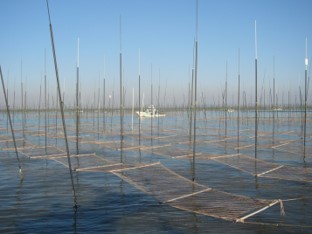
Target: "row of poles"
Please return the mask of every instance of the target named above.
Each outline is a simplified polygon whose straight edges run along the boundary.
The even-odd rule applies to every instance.
[[[195,171],[196,137],[196,119],[197,97],[197,80],[198,58],[198,42],[197,38],[198,28],[198,1],[196,1],[196,30],[194,54],[194,67],[192,70],[192,77],[190,95],[190,121],[189,141],[193,143],[192,168],[192,180],[195,181]],[[257,158],[258,136],[258,86],[258,62],[257,39],[257,26],[255,20],[255,149],[254,147],[255,154],[255,158]],[[308,83],[308,77],[307,73],[308,65],[307,42],[306,38],[306,47],[305,70],[305,79],[304,114],[303,139],[304,159],[306,152],[306,142],[307,112]],[[238,51],[238,95],[237,99],[238,105],[238,109],[237,124],[238,130],[237,134],[238,146],[238,150],[239,152],[240,123],[239,119],[240,109],[240,51]],[[227,107],[227,73],[226,71],[225,94],[225,106]],[[275,76],[273,79],[273,102],[275,106]],[[226,125],[227,124],[226,117],[228,116],[225,116],[225,132],[227,128]],[[228,110],[226,109],[224,114],[226,115]],[[193,139],[192,136],[192,127],[193,129]],[[274,122],[274,116],[273,119]]]

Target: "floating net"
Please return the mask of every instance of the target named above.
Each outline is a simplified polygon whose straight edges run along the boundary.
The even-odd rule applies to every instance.
[[[138,133],[132,134],[128,134],[128,136],[130,136],[136,139],[148,140],[153,139],[155,140],[160,139],[174,138],[178,135],[173,134],[169,134],[163,133],[159,134],[159,132],[152,135],[147,135],[143,134],[139,135]]]
[[[24,139],[17,139],[15,140],[17,149],[19,150],[27,148],[34,148],[35,146],[35,145],[28,141]],[[15,150],[14,144],[13,140],[9,139],[11,140],[4,140],[0,141],[0,149],[3,150]]]
[[[155,197],[159,201],[179,209],[189,211],[230,221],[243,222],[248,218],[253,216],[277,204],[282,204],[282,200],[276,200],[254,199],[246,196],[236,195],[213,189],[199,184],[185,178],[158,163],[153,164],[145,165],[124,169],[111,170],[111,172],[133,185],[140,190]]]
[[[80,154],[78,155],[71,155],[70,157],[73,170],[78,171],[82,171],[103,172],[108,172],[112,170],[119,169],[127,168],[132,166],[125,165],[121,163],[118,163],[107,160],[95,154]],[[63,165],[63,166],[68,167],[68,159],[66,155],[62,156],[51,157],[49,158]]]
[[[298,155],[312,155],[312,146],[310,145],[303,145],[303,142],[300,141],[299,143],[297,142],[289,142],[283,143],[275,147],[273,147],[277,150],[293,154]],[[309,142],[310,144],[312,143],[310,142]]]
[[[255,147],[255,143],[254,136],[248,137],[244,137],[240,136],[240,138],[234,137],[230,138],[226,138],[222,140],[216,141],[214,140],[205,142],[208,143],[216,143],[220,146],[227,148],[231,148],[235,150],[242,149],[250,149]],[[257,148],[260,149],[267,149],[274,148],[276,149],[282,146],[287,145],[290,143],[296,141],[294,140],[284,139],[280,137],[280,138],[275,137],[275,138],[270,137],[266,135],[262,134],[264,135],[258,136],[257,144]]]
[[[286,166],[279,166],[281,167],[277,167],[276,170],[272,170],[267,173],[262,173],[264,174],[258,176],[264,177],[280,179],[287,180],[305,182],[312,182],[312,168],[301,168]]]
[[[170,144],[165,145],[161,146],[157,147],[151,148],[143,148],[143,152],[144,151],[148,153],[151,153],[163,156],[167,156],[175,158],[190,157],[193,155],[193,150],[190,148],[183,149],[175,147]],[[201,153],[199,152],[195,154],[196,156],[201,155]]]
[[[9,137],[6,135],[0,135],[0,144],[1,142],[1,141],[8,140],[9,140]]]
[[[89,144],[100,145],[105,146],[109,148],[116,148],[116,145],[119,143],[116,141],[111,141],[97,140],[93,138],[89,137],[81,137],[80,139],[80,143],[83,144]],[[72,140],[75,141],[77,140]]]
[[[37,147],[33,148],[23,149],[19,150],[19,152],[31,158],[47,158],[51,157],[62,156],[66,155],[66,152],[59,148],[53,146],[49,146],[45,147],[44,146],[40,147]]]
[[[43,130],[35,130],[30,132],[27,134],[34,136],[45,136],[45,131]]]
[[[196,155],[196,159],[201,160],[206,160],[215,159],[213,158],[228,156],[226,157],[232,156],[241,155],[237,153],[235,154],[228,154],[222,155],[218,154],[202,153],[197,153]],[[189,155],[188,155],[176,157],[176,158],[180,159],[187,158],[192,158],[193,156],[193,154]]]
[[[273,163],[267,162],[263,160],[253,158],[245,155],[239,154],[231,154],[233,155],[228,155],[212,157],[209,159],[225,164],[229,166],[256,176],[260,177],[264,177],[280,179],[295,181],[308,182],[312,182],[312,168],[293,167],[284,165],[280,165]]]
[[[122,150],[123,149],[124,150],[140,150],[138,149],[143,150],[153,150],[157,149],[158,150],[164,147],[167,147],[171,145],[169,144],[162,144],[150,145],[146,145],[140,144],[142,145],[134,144],[125,143],[124,142]],[[121,148],[118,148],[118,150],[121,150]]]

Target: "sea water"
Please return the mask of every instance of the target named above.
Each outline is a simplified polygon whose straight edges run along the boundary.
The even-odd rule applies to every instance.
[[[209,159],[196,159],[195,166],[196,182],[205,186],[230,193],[260,199],[279,199],[286,200],[284,204],[285,216],[280,216],[280,206],[275,206],[248,219],[249,223],[235,223],[191,212],[183,211],[158,202],[152,195],[146,194],[130,184],[109,172],[73,172],[74,185],[77,198],[78,208],[74,209],[73,191],[68,168],[53,160],[45,159],[31,159],[22,154],[18,154],[25,179],[20,180],[17,159],[14,150],[2,150],[0,152],[0,233],[93,233],[97,232],[102,233],[280,233],[284,232],[305,233],[312,233],[312,183],[299,181],[287,180],[258,177]],[[198,143],[202,140],[207,142],[228,137],[237,137],[237,124],[236,113],[228,113],[226,120],[222,111],[199,112],[197,119],[197,140],[196,151],[211,154],[227,154],[238,153],[233,147],[210,143]],[[159,155],[155,152],[140,152],[136,150],[126,150],[122,151],[95,144],[80,144],[80,153],[94,153],[106,159],[120,162],[121,152],[123,162],[136,163],[145,163],[160,162],[171,170],[188,179],[192,179],[192,158],[179,159],[171,156]],[[189,139],[189,124],[187,112],[170,112],[162,119],[141,119],[141,145],[153,145],[171,143],[181,149],[189,146],[172,141],[182,135]],[[300,140],[302,131],[301,114],[295,113],[280,112],[273,125],[272,112],[262,112],[259,121],[259,134],[267,133],[266,141],[283,138],[287,140]],[[80,122],[80,137],[86,137],[99,141],[120,140],[120,119],[117,113],[111,115],[107,112],[105,116],[94,113],[83,113]],[[15,134],[17,139],[23,138],[35,145],[43,146],[45,142],[44,135],[31,134],[35,131],[45,131],[43,113],[40,121],[37,113],[28,113],[26,122],[20,114],[15,114],[14,121]],[[291,154],[268,147],[257,149],[257,157],[268,162],[302,168],[312,168],[311,154]],[[252,112],[242,112],[240,122],[240,139],[253,143],[254,121]],[[127,113],[124,115],[123,141],[138,145],[138,119],[134,118],[134,128],[132,129],[132,115]],[[62,133],[62,124],[58,116],[51,112],[48,117],[48,133]],[[0,113],[1,142],[6,137],[11,139],[11,134],[7,124],[6,113]],[[69,136],[75,136],[75,117],[69,113],[66,122]],[[53,145],[64,149],[64,138],[48,137],[48,145]],[[241,151],[251,157],[255,157],[255,148],[251,147]],[[75,153],[75,141],[69,141],[70,152]],[[307,145],[311,147],[311,131],[307,130]],[[143,138],[143,136],[154,136],[154,138]],[[136,137],[131,136],[132,132]]]

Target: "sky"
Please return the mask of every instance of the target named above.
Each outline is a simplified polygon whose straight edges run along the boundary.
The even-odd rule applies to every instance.
[[[258,97],[263,101],[269,102],[274,76],[276,83],[276,90],[279,103],[287,103],[289,96],[293,102],[299,103],[299,87],[304,90],[306,46],[307,41],[309,63],[312,55],[312,1],[308,0],[198,0],[198,30],[196,35],[196,0],[49,0],[50,13],[52,22],[61,89],[64,94],[65,104],[69,106],[74,105],[77,61],[77,42],[79,37],[79,64],[82,105],[96,105],[98,97],[103,101],[104,79],[106,105],[113,102],[112,95],[116,106],[119,102],[120,68],[120,52],[122,56],[122,65],[125,93],[125,106],[131,106],[133,91],[136,105],[138,103],[139,73],[141,78],[141,99],[144,92],[144,104],[151,104],[151,89],[153,94],[153,105],[159,103],[169,105],[187,103],[189,86],[191,81],[191,73],[194,63],[194,42],[197,37],[198,44],[198,99],[201,103],[221,105],[226,79],[228,87],[228,105],[235,105],[237,98],[237,77],[240,72],[241,88],[250,103],[254,102],[255,84],[255,20],[257,25]],[[56,85],[46,0],[0,0],[0,36],[0,63],[9,95],[9,100],[12,106],[14,91],[16,106],[21,101],[21,82],[26,93],[28,106],[39,106],[39,99],[43,103],[44,74],[47,74],[49,95],[55,99]],[[0,106],[4,105],[2,88],[0,93],[1,101]]]

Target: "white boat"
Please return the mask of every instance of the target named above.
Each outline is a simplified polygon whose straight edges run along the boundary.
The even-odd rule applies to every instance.
[[[163,117],[166,115],[163,113],[159,113],[157,109],[153,106],[155,105],[151,105],[149,106],[145,109],[142,111],[137,111],[136,114],[140,117],[147,117],[151,118],[158,117]]]

